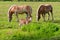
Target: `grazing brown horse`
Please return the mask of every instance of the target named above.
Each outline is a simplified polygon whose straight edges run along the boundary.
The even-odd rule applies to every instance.
[[[30,16],[31,18],[32,10],[31,6],[27,5],[17,6],[18,5],[13,5],[9,8],[8,13],[9,21],[10,23],[12,19],[12,15],[15,14],[16,14],[17,20],[18,21],[19,21],[18,14],[24,14],[24,13],[28,16],[26,17]]]
[[[19,26],[23,26],[22,25],[30,23],[32,20],[32,19],[33,18],[29,17],[26,19],[20,19],[19,22]]]
[[[46,15],[46,12],[48,14],[48,21],[50,17],[50,13],[51,13],[52,16],[52,20],[54,20],[54,18],[53,18],[53,9],[52,6],[50,4],[44,4],[40,6],[37,12],[39,12],[37,13],[37,20],[39,21],[40,18],[41,18],[41,14],[45,22],[45,15]],[[49,13],[49,12],[51,12]]]

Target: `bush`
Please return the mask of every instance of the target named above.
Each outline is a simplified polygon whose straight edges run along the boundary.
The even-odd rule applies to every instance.
[[[13,28],[9,29],[2,29],[4,30],[0,29],[1,30],[0,33],[0,39],[3,40],[48,40],[52,39],[51,40],[56,38],[54,36],[56,35],[57,37],[57,39],[59,39],[58,36],[59,35],[57,35],[59,31],[60,34],[59,30],[60,28],[59,29],[60,26],[57,25],[53,23],[48,22],[44,23],[46,22],[42,23],[39,23],[36,22],[32,23],[31,23],[25,26],[25,25],[20,28],[16,29],[11,29]],[[55,34],[56,32],[57,32],[57,34]]]
[[[39,1],[42,2],[60,2],[60,0],[0,0],[1,1],[24,1],[31,2],[29,1],[36,2],[38,1],[39,3]]]

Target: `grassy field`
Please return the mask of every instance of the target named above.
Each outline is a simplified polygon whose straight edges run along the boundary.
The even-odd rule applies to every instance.
[[[60,40],[60,3],[58,2],[0,2],[0,40]],[[32,11],[32,22],[30,24],[22,26],[22,28],[19,27],[21,26],[19,26],[17,21],[16,23],[16,17],[17,16],[13,15],[13,18],[11,23],[8,22],[8,13],[7,15],[8,10],[11,5],[15,5],[13,4],[22,5],[30,5],[31,6],[33,10]],[[42,18],[38,21],[40,22],[36,22],[36,15],[38,7],[42,4],[51,4],[53,7],[54,21],[54,22],[51,21],[51,17],[50,20],[50,21],[45,22],[44,23]],[[19,15],[19,18],[24,18],[27,16],[24,14],[23,15]],[[46,14],[46,18],[47,20],[47,16]],[[24,16],[25,17],[23,17],[23,16]]]

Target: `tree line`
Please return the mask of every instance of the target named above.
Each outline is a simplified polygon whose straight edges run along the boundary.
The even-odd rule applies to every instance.
[[[38,1],[43,2],[60,2],[60,0],[0,0],[1,1],[20,1],[31,2],[29,1],[34,2],[40,2]]]

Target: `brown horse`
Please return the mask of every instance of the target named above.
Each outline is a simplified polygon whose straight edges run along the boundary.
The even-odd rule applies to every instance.
[[[30,16],[31,18],[32,10],[31,6],[27,5],[17,6],[18,5],[13,5],[9,8],[8,13],[9,21],[10,23],[12,19],[12,15],[15,14],[16,14],[17,20],[18,21],[19,21],[18,14],[24,14],[24,13],[28,16],[26,17]]]
[[[19,26],[23,26],[22,25],[30,23],[32,20],[32,19],[33,18],[29,17],[26,19],[20,19],[19,22]]]
[[[51,12],[52,18],[52,20],[54,20],[53,15],[53,9],[51,5],[49,4],[44,4],[40,6],[37,12],[38,12],[37,15],[37,21],[38,19],[38,22],[41,17],[41,14],[45,22],[45,15],[47,12],[48,16],[48,21],[50,17],[50,13],[48,12]]]

